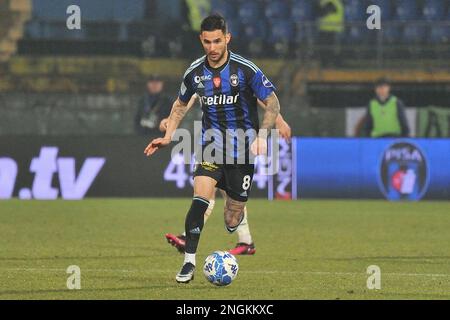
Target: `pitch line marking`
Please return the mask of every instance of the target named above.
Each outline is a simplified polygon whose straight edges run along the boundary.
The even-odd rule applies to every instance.
[[[366,273],[362,272],[361,273],[355,272],[339,272],[317,271],[284,271],[262,270],[254,270],[252,271],[240,271],[240,273],[251,274],[295,274],[318,275],[338,275],[361,276],[366,276]],[[83,268],[82,271],[87,272],[102,272],[125,273],[172,273],[172,270],[150,270],[148,269],[144,270],[132,269],[134,270],[124,269],[95,269]],[[65,272],[65,268],[0,268],[0,270],[8,271],[39,272]],[[386,272],[382,274],[385,276],[396,276],[427,277],[450,277],[450,274],[417,273],[386,273]]]

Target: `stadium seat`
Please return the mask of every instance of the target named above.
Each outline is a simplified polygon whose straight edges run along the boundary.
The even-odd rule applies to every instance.
[[[35,19],[30,21],[26,25],[25,30],[25,34],[27,38],[38,40],[40,39],[45,40],[73,40],[82,39],[84,36],[84,29],[78,30],[72,30],[69,32],[67,32],[66,23],[62,20],[58,21],[54,20],[53,21],[47,20],[39,20]]]
[[[229,32],[235,37],[242,37],[242,27],[238,19],[228,19],[227,21]]]
[[[285,19],[287,18],[289,13],[289,9],[287,3],[284,1],[272,1],[267,4],[265,8],[265,14],[266,18],[270,20],[279,19]]]
[[[425,2],[423,8],[423,16],[427,21],[431,21],[442,20],[445,16],[445,5],[443,0],[425,0]]]
[[[211,13],[218,13],[225,17],[226,19],[230,19],[231,17],[236,16],[236,12],[237,10],[235,5],[234,5],[236,1],[216,0],[212,0],[211,7]]]
[[[366,28],[361,28],[361,26],[354,25],[352,26],[348,26],[345,33],[344,42],[349,43],[355,43],[355,44],[363,42],[366,38],[367,30]]]
[[[383,37],[383,41],[390,44],[396,44],[400,41],[401,35],[401,31],[399,26],[395,25],[391,25],[383,28],[382,27]]]
[[[41,27],[41,23],[39,20],[35,19],[34,19],[27,22],[25,28],[25,35],[27,38],[36,39],[40,39],[43,37]]]
[[[144,0],[129,0],[125,1],[121,0],[114,0],[112,3],[113,12],[113,16],[114,20],[124,22],[135,21],[142,20],[144,16],[145,4]]]
[[[244,24],[242,27],[243,35],[246,39],[250,40],[255,39],[259,40],[264,39],[267,37],[268,32],[266,23],[263,21],[259,21],[255,23]]]
[[[371,4],[379,6],[381,10],[381,14],[382,20],[391,20],[392,18],[392,4],[391,6],[392,0],[370,0],[367,2],[367,6],[371,5]]]
[[[290,15],[293,22],[297,22],[310,21],[314,20],[315,18],[313,7],[313,2],[310,0],[293,0],[291,4],[291,13]]]
[[[67,7],[74,1],[66,0],[57,1],[47,0],[32,0],[32,14],[33,18],[41,20],[61,20],[65,16]]]
[[[293,25],[290,21],[286,20],[274,20],[270,22],[270,27],[269,42],[273,44],[273,43],[284,42],[290,42],[292,39],[294,35],[294,29]]]
[[[419,15],[418,14],[418,10],[417,1],[413,0],[398,0],[396,6],[396,18],[401,21],[409,21],[418,19]]]
[[[91,22],[87,22],[83,28],[88,39],[98,41],[98,40],[105,41],[103,40],[114,41],[118,41],[119,37],[120,29],[120,24],[116,23],[105,23],[101,21],[95,21]]]
[[[238,12],[239,17],[243,23],[249,23],[260,20],[264,19],[262,12],[261,3],[258,1],[250,1],[246,2],[242,2],[239,7]]]
[[[42,20],[65,21],[67,15],[66,11],[68,7],[73,4],[79,5],[81,9],[83,19],[90,21],[108,21],[112,20],[119,21],[134,21],[142,19],[144,14],[145,4],[145,0],[130,0],[126,1],[120,0],[110,0],[106,6],[104,0],[57,0],[33,0],[32,14],[33,18],[37,18]]]
[[[366,10],[364,6],[363,5],[362,1],[358,0],[346,0],[344,4],[345,17],[345,21],[361,21],[365,20],[366,14]]]
[[[315,35],[314,33],[315,29],[314,25],[312,24],[305,23],[301,22],[293,22],[294,28],[294,35],[293,39],[294,43],[299,44],[307,42],[308,40],[312,40]]]
[[[429,35],[428,39],[427,37],[429,43],[434,44],[439,44],[450,43],[450,26],[441,25],[439,26],[432,26]]]
[[[113,1],[111,5],[105,6],[104,2],[96,0],[95,1],[89,0],[78,0],[81,9],[82,19],[95,22],[104,21],[110,21],[114,19],[113,9],[114,3]]]
[[[404,27],[403,32],[403,36],[402,41],[405,43],[414,44],[418,44],[423,42],[425,38],[426,32],[427,29],[422,25],[413,24],[409,24]]]

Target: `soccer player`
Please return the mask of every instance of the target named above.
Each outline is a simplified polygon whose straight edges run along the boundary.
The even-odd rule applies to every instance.
[[[234,255],[252,255],[256,253],[256,249],[250,231],[248,221],[247,206],[244,209],[244,218],[236,231],[238,237],[238,241],[235,247],[228,251]],[[177,235],[169,233],[165,235],[167,241],[181,253],[185,253],[185,245],[186,235],[184,231],[181,234]],[[291,139],[291,129],[290,127],[280,114],[279,114],[276,121],[276,127],[279,131],[280,137],[288,141]],[[217,192],[215,192],[213,198],[209,200],[209,205],[204,215],[204,223],[205,225],[214,208],[215,202],[215,196]],[[161,120],[159,128],[161,132],[165,132],[167,129],[168,118],[166,118]],[[187,105],[188,110],[193,106],[198,98],[198,97],[195,93]],[[220,192],[226,203],[227,196],[225,191],[219,189]],[[264,107],[262,101],[257,100],[258,104]]]
[[[244,209],[248,198],[254,171],[254,165],[251,160],[251,155],[267,154],[267,130],[274,128],[280,109],[280,105],[273,85],[258,67],[250,61],[228,50],[228,45],[232,37],[227,29],[226,21],[219,15],[211,15],[202,21],[200,32],[200,40],[206,55],[195,60],[185,72],[178,97],[173,105],[164,137],[152,140],[143,152],[149,157],[159,149],[169,145],[172,136],[186,113],[188,102],[195,93],[200,97],[202,104],[202,160],[196,167],[194,174],[194,196],[185,220],[186,244],[184,261],[180,271],[176,276],[176,282],[187,283],[193,279],[196,261],[196,253],[200,237],[204,224],[204,215],[217,187],[225,191],[227,195],[224,211],[226,229],[231,233],[235,231],[244,218]],[[241,134],[233,150],[229,151],[228,142],[230,130],[246,131],[244,139],[244,153],[240,152]],[[260,128],[257,111],[257,98],[264,103],[264,117]],[[229,158],[237,160],[230,165]],[[244,163],[240,163],[244,155]]]

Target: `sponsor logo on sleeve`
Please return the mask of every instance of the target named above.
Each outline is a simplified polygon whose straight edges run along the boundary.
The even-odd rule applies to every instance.
[[[268,79],[265,75],[262,75],[262,82],[265,87],[269,88],[273,87],[273,85]]]

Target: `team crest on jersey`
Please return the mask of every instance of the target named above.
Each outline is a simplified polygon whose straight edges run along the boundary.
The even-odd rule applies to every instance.
[[[214,77],[213,80],[214,85],[216,88],[220,87],[221,83],[221,78],[219,77]]]
[[[262,78],[262,82],[265,87],[269,88],[273,87],[273,84],[269,81],[265,75],[263,75]]]
[[[236,74],[232,74],[230,77],[230,84],[235,87],[238,86],[239,82],[239,79],[237,75]]]

